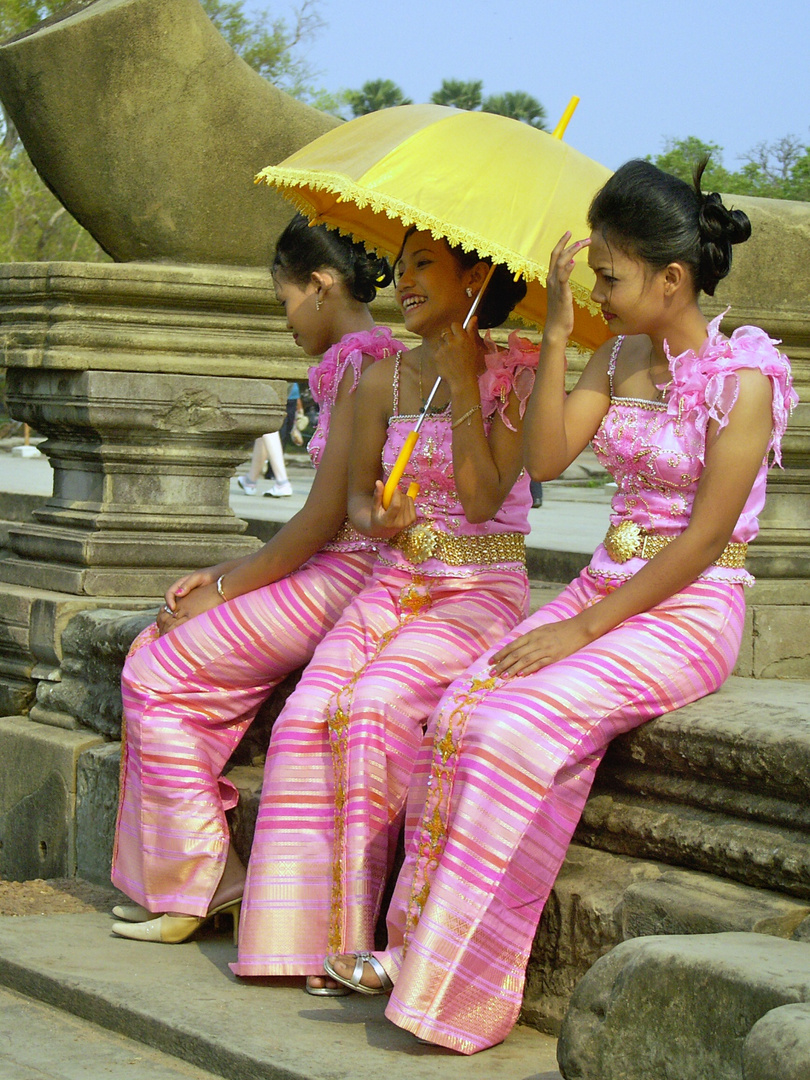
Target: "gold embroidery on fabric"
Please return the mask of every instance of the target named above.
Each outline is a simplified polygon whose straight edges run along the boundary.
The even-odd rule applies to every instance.
[[[419,849],[403,937],[403,956],[407,951],[411,935],[418,924],[430,894],[433,873],[437,867],[445,846],[450,801],[455,773],[455,762],[467,717],[480,700],[480,695],[493,689],[499,684],[496,676],[486,678],[472,677],[468,690],[459,692],[457,702],[447,717],[445,733],[440,738],[434,737],[434,752],[428,784],[428,794],[420,828]]]
[[[355,685],[365,670],[380,654],[405,625],[432,603],[429,579],[414,573],[410,584],[400,592],[400,619],[398,624],[381,635],[369,656],[359,670],[353,673],[344,686],[334,695],[325,711],[330,740],[335,788],[335,818],[330,920],[328,939],[328,952],[341,953],[344,949],[344,870],[346,854],[346,812],[348,782],[347,769],[347,758],[351,705],[342,706],[344,701],[351,702]]]

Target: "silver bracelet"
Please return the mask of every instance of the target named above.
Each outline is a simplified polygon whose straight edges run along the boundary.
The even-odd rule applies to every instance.
[[[224,574],[217,579],[216,584],[216,590],[219,595],[223,601],[227,602],[228,599],[225,594],[222,585]]]

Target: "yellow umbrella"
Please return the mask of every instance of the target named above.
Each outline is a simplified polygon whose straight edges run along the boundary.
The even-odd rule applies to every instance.
[[[256,179],[275,186],[311,221],[335,227],[390,257],[400,250],[404,229],[412,225],[508,266],[527,280],[527,295],[515,310],[522,319],[542,325],[546,312],[545,284],[550,253],[566,228],[576,237],[589,235],[586,216],[591,198],[610,176],[610,171],[554,136],[504,116],[427,104],[403,106],[369,113],[328,132],[278,164],[261,170]],[[609,336],[598,307],[590,299],[592,276],[586,265],[576,265],[571,281],[576,303],[573,341],[591,350]]]
[[[369,113],[328,132],[278,164],[262,170],[255,179],[276,186],[310,221],[337,228],[390,257],[399,252],[405,229],[412,225],[508,267],[527,281],[527,294],[514,311],[527,321],[543,324],[547,309],[545,288],[549,255],[566,228],[576,237],[588,235],[586,216],[591,198],[610,176],[610,171],[560,141],[578,99],[573,98],[552,136],[502,115],[465,111],[437,105],[403,106]],[[575,301],[574,341],[588,349],[595,348],[609,336],[599,308],[590,299],[592,276],[586,266],[577,263],[570,280]],[[387,507],[406,466],[440,379],[436,381],[386,483],[382,504]],[[408,493],[414,495],[418,485],[412,484]]]

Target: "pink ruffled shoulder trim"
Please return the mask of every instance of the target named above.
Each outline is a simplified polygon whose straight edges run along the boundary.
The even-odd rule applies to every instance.
[[[738,327],[728,339],[718,330],[725,311],[712,320],[707,329],[707,338],[697,353],[689,350],[674,358],[665,343],[672,379],[667,400],[669,414],[679,416],[690,415],[703,444],[709,420],[717,421],[721,430],[726,426],[739,392],[739,380],[736,373],[739,369],[751,368],[761,370],[771,381],[773,397],[772,409],[773,431],[768,450],[772,450],[775,463],[781,464],[781,444],[790,413],[798,402],[798,396],[793,388],[790,365],[787,357],[775,348],[779,342],[770,338],[762,329],[752,326]]]
[[[353,391],[363,370],[364,356],[378,360],[404,349],[403,345],[393,337],[389,328],[380,326],[368,331],[361,331],[348,334],[326,351],[319,363],[310,368],[308,374],[309,383],[314,400],[319,405],[334,405],[340,385],[348,367],[354,370]]]
[[[516,430],[506,415],[510,394],[514,392],[519,400],[519,414],[522,419],[533,387],[540,347],[523,338],[515,331],[510,334],[506,349],[498,349],[488,332],[484,339],[486,370],[479,378],[482,412],[486,418],[498,411],[505,425],[511,430]]]

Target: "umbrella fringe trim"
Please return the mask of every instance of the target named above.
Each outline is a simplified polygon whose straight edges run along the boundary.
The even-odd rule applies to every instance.
[[[314,224],[323,224],[375,248],[377,254],[392,255],[387,249],[378,247],[348,228],[323,220],[300,190],[302,185],[337,196],[340,200],[353,202],[360,210],[369,207],[376,214],[384,213],[388,218],[400,220],[406,229],[413,225],[430,232],[436,238],[444,238],[452,246],[460,246],[467,252],[479,249],[481,242],[470,233],[447,225],[430,215],[417,212],[411,207],[392,198],[372,195],[335,174],[306,172],[298,170],[287,170],[274,166],[269,166],[256,174],[255,183],[263,182],[281,189],[281,194]],[[516,276],[522,276],[546,286],[547,272],[539,264],[523,259],[513,251],[488,241],[486,256],[497,263],[504,263]],[[600,313],[600,308],[591,299],[589,290],[575,282],[570,282],[574,301],[594,314]]]

